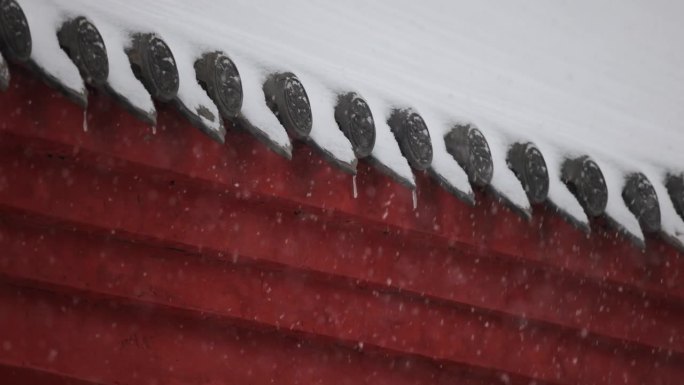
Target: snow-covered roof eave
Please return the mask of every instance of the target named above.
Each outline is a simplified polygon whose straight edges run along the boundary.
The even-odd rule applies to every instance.
[[[292,157],[291,129],[264,94],[263,83],[274,74],[285,71],[295,73],[308,94],[310,127],[306,140],[336,167],[354,174],[358,160],[351,142],[340,129],[333,115],[341,93],[356,90],[367,102],[374,119],[375,145],[367,161],[408,188],[416,189],[411,163],[399,144],[401,140],[388,122],[396,108],[412,108],[419,112],[426,124],[431,144],[431,161],[426,171],[448,191],[470,204],[475,201],[466,166],[459,164],[446,147],[444,137],[454,124],[465,122],[478,126],[488,143],[493,172],[485,190],[495,194],[525,217],[535,215],[519,175],[510,170],[507,155],[513,143],[528,142],[537,145],[548,166],[548,202],[578,227],[589,230],[589,218],[562,179],[562,164],[569,155],[585,154],[596,160],[605,176],[608,195],[604,216],[640,246],[646,241],[638,219],[622,199],[627,174],[641,171],[656,191],[663,224],[657,233],[681,248],[684,223],[669,198],[664,171],[678,173],[684,158],[674,143],[684,141],[682,131],[667,127],[680,124],[678,104],[684,91],[674,85],[662,93],[649,89],[634,100],[605,100],[605,92],[588,92],[577,84],[557,80],[555,71],[567,70],[622,96],[645,90],[643,80],[623,81],[631,69],[618,70],[615,78],[596,78],[596,70],[632,53],[620,49],[614,56],[600,51],[594,61],[583,61],[573,54],[598,47],[546,46],[554,40],[572,43],[571,34],[551,28],[545,21],[518,9],[508,9],[527,21],[524,29],[514,23],[515,17],[502,20],[496,15],[490,20],[477,15],[488,6],[480,4],[442,12],[437,6],[416,8],[410,4],[392,5],[397,11],[392,17],[384,15],[381,4],[365,5],[365,13],[356,12],[354,5],[274,4],[194,4],[173,0],[143,4],[129,0],[101,3],[78,0],[15,0],[25,12],[33,48],[27,64],[81,105],[87,104],[87,80],[56,36],[66,21],[82,15],[96,26],[106,47],[110,71],[104,88],[145,121],[154,124],[157,115],[152,96],[129,61],[133,34],[146,32],[160,37],[170,48],[179,83],[173,101],[192,123],[215,140],[222,141],[226,131],[218,103],[198,81],[196,62],[206,52],[226,52],[239,71],[243,101],[239,115],[229,118],[285,157]],[[535,57],[543,67],[527,68],[512,47]],[[541,32],[547,33],[537,44],[509,40],[518,36]],[[405,22],[414,17],[432,21],[432,30],[415,29]],[[668,74],[682,67],[650,60],[643,65],[659,66]],[[652,21],[651,14],[632,4],[621,11],[627,15],[636,12]],[[0,56],[0,87],[10,79]],[[560,62],[546,53],[555,50],[571,58]],[[488,26],[496,26],[501,43],[488,34]],[[668,18],[662,28],[669,31],[679,27]],[[538,13],[555,11],[546,4],[539,4]],[[453,22],[450,13],[464,19],[462,24]],[[623,23],[621,15],[611,15],[615,24]],[[353,20],[342,28],[334,28],[343,20]],[[668,53],[655,46],[656,53],[667,58]],[[583,27],[601,29],[601,22]],[[471,28],[474,22],[483,23],[482,28]],[[449,45],[450,53],[439,49]],[[304,6],[309,16],[300,14]]]

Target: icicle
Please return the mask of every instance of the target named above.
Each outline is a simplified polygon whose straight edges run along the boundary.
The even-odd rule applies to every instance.
[[[356,175],[353,175],[353,179],[352,177],[353,183],[353,198],[356,199],[357,197],[357,190]]]
[[[412,191],[413,205],[413,209],[416,210],[417,208],[417,192],[415,189]]]
[[[152,127],[152,134],[155,135],[156,135],[157,130],[157,126],[156,121],[155,123]]]
[[[87,106],[85,109],[84,107],[83,122],[83,131],[86,132],[88,131],[87,111]]]

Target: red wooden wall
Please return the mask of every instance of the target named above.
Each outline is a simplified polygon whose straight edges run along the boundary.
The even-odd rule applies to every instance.
[[[411,193],[361,161],[357,178],[359,195],[353,198],[351,176],[330,167],[305,144],[296,143],[292,161],[279,157],[246,133],[232,127],[223,146],[208,140],[169,107],[161,106],[155,134],[103,94],[91,92],[87,133],[83,130],[84,112],[28,74],[16,69],[11,90],[0,95],[0,378],[11,384],[470,384],[681,384],[684,380],[684,258],[658,239],[649,239],[643,252],[598,221],[589,236],[572,227],[551,209],[536,206],[533,220],[526,222],[485,193],[477,193],[478,205],[470,207],[451,196],[425,175],[417,174],[418,206],[414,211]]]

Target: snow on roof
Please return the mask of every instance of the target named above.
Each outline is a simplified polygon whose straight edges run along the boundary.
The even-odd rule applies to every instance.
[[[120,100],[126,101],[128,107],[136,112],[137,115],[153,124],[156,122],[156,109],[151,97],[142,84],[136,79],[132,70],[125,52],[123,49],[107,49],[110,70],[107,82],[109,90]],[[104,21],[102,16],[94,15],[90,16],[91,20],[97,27],[104,41],[106,47],[125,47],[128,43],[128,33],[115,25]]]
[[[415,188],[413,172],[387,122],[394,109],[409,108],[422,116],[430,135],[432,158],[428,173],[459,198],[472,203],[474,196],[466,171],[446,149],[444,137],[456,124],[471,124],[480,129],[488,142],[494,169],[488,189],[527,216],[534,211],[517,176],[507,165],[507,152],[514,143],[532,142],[544,156],[549,175],[548,202],[578,226],[589,228],[589,219],[572,191],[561,180],[561,169],[566,159],[587,155],[599,164],[608,193],[605,216],[631,238],[642,244],[645,240],[638,220],[621,197],[627,174],[643,172],[656,190],[661,216],[661,231],[666,239],[684,247],[684,222],[676,213],[665,186],[667,174],[680,174],[684,156],[680,148],[684,140],[684,110],[683,51],[671,47],[684,37],[684,27],[677,18],[684,8],[680,3],[607,2],[581,1],[565,3],[534,0],[519,2],[471,2],[387,0],[313,3],[306,0],[233,2],[209,0],[195,1],[165,0],[146,2],[130,0],[16,0],[26,14],[33,42],[31,62],[73,96],[86,97],[86,89],[78,70],[60,46],[56,33],[65,20],[83,15],[96,25],[107,48],[110,72],[106,87],[151,123],[156,118],[151,96],[133,72],[126,55],[133,33],[153,33],[167,42],[177,65],[179,84],[176,102],[202,130],[221,141],[224,134],[218,108],[198,83],[192,65],[204,52],[224,51],[236,65],[242,82],[243,104],[237,121],[280,154],[290,157],[292,146],[283,120],[266,101],[262,87],[269,75],[292,71],[304,85],[310,104],[312,125],[307,139],[332,163],[349,172],[354,172],[357,161],[352,145],[338,127],[333,113],[339,96],[354,91],[366,99],[375,123],[376,139],[370,162],[409,188]]]
[[[87,104],[87,90],[78,70],[72,63],[67,55],[60,47],[56,32],[66,19],[57,7],[44,6],[38,1],[27,1],[21,3],[31,32],[32,40],[32,49],[31,53],[32,63],[51,83],[57,83],[70,97],[83,104]]]

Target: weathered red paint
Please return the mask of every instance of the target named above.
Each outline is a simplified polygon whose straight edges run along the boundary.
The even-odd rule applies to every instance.
[[[2,367],[25,369],[27,380],[42,371],[99,383],[172,383],[182,377],[184,383],[228,382],[267,383],[274,378],[284,383],[396,383],[512,381],[516,383],[676,383],[684,374],[684,286],[681,279],[682,256],[657,239],[649,239],[647,251],[643,253],[602,223],[590,238],[547,209],[538,210],[529,224],[485,194],[478,194],[478,205],[471,209],[423,175],[418,175],[419,208],[413,211],[410,192],[361,163],[358,178],[359,199],[352,198],[351,177],[330,167],[300,143],[291,162],[272,153],[245,133],[230,132],[225,147],[209,141],[170,110],[161,109],[156,136],[103,95],[90,95],[88,132],[82,132],[82,111],[18,71],[12,92],[0,95],[0,246],[0,304],[11,316],[0,318],[0,337],[23,346],[0,355]],[[223,338],[220,331],[228,326],[238,337],[259,332],[257,348],[244,340],[216,343],[212,351],[233,362],[231,369],[193,349]],[[64,352],[64,363],[45,362],[44,352],[24,339],[37,334]],[[138,336],[160,341],[139,354],[122,354],[113,347]],[[191,344],[172,344],[178,316],[195,326]],[[110,341],[80,340],[70,326],[87,334],[113,333]],[[289,357],[296,344],[307,344],[307,354]],[[137,332],[109,331],[113,321]],[[89,304],[63,305],[74,295]],[[100,350],[110,367],[88,354]],[[397,362],[412,362],[408,371],[397,371]],[[297,364],[299,370],[289,368],[283,376],[280,367]],[[171,373],[161,370],[169,365],[180,368]],[[246,359],[239,345],[252,351]],[[46,337],[55,321],[58,331]],[[35,317],[46,308],[49,317]]]
[[[553,363],[559,361],[564,367],[563,379],[599,378],[606,375],[605,362],[624,360],[624,372],[631,378],[644,378],[657,363],[663,374],[683,364],[682,360],[635,346],[627,348],[620,343],[588,336],[581,338],[581,332],[511,318],[443,303],[426,302],[417,297],[371,287],[360,287],[353,282],[290,269],[255,267],[250,263],[232,263],[196,255],[123,244],[112,240],[103,242],[97,237],[85,238],[81,235],[62,232],[46,235],[44,231],[12,225],[2,229],[3,239],[13,240],[2,245],[8,256],[1,261],[8,276],[78,292],[95,294],[178,309],[192,309],[207,315],[280,329],[336,339],[340,343],[352,346],[360,344],[406,354],[416,354],[444,362],[465,363],[520,374],[536,373],[537,378],[553,381],[558,370]],[[502,346],[516,346],[516,355],[510,355]],[[621,349],[625,354],[615,357],[613,349]],[[11,228],[20,228],[17,235]],[[570,365],[577,358],[579,365]],[[677,379],[678,373],[675,369],[672,374]],[[222,293],[218,297],[207,293]]]
[[[80,227],[89,231],[110,232],[113,228],[122,238],[170,246],[187,251],[213,255],[228,254],[228,260],[236,253],[260,261],[355,280],[365,284],[401,290],[405,292],[516,315],[524,312],[532,321],[536,318],[575,328],[578,332],[585,326],[622,339],[648,342],[655,347],[668,347],[681,351],[683,342],[677,331],[684,318],[671,301],[653,300],[646,306],[642,296],[616,288],[509,261],[504,258],[484,258],[471,252],[407,241],[405,235],[394,231],[357,228],[347,224],[331,223],[329,218],[304,214],[295,209],[263,203],[253,204],[212,190],[196,191],[191,186],[176,182],[171,186],[165,181],[154,182],[111,172],[88,171],[64,161],[33,154],[7,171],[5,175],[15,182],[0,193],[5,205],[35,215],[49,211],[54,219],[70,221],[69,227]],[[83,185],[97,186],[107,197],[116,196],[114,201],[104,204],[96,192],[81,193]],[[23,157],[9,148],[4,148],[7,163]],[[633,312],[643,317],[624,323],[624,313]],[[591,311],[601,306],[612,311],[597,313]],[[182,213],[169,209],[169,202],[176,202],[170,207],[181,207]],[[78,206],[87,207],[85,211],[73,209]]]
[[[10,338],[12,349],[4,357],[5,365],[53,368],[55,372],[71,373],[77,378],[97,383],[118,384],[215,384],[232,383],[265,384],[271,383],[314,384],[338,383],[419,384],[427,381],[446,384],[461,380],[468,384],[484,384],[494,378],[456,368],[438,371],[438,365],[420,358],[405,358],[338,348],[335,344],[291,338],[275,332],[234,327],[209,317],[199,318],[152,308],[143,308],[80,297],[64,297],[37,290],[18,289],[2,286],[0,290],[0,300],[10,316],[3,318],[3,327],[12,326],[15,336],[32,336],[31,340],[24,338]]]

